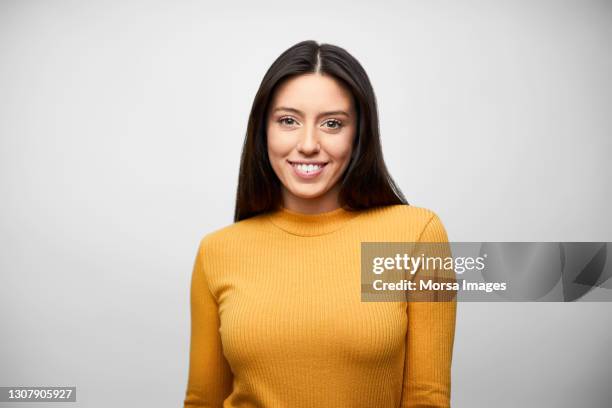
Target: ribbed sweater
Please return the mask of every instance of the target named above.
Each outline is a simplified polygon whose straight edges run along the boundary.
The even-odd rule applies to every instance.
[[[456,302],[361,302],[360,242],[448,242],[447,235],[440,218],[429,209],[406,205],[393,205],[354,212],[342,209],[316,214],[303,214],[283,208],[234,223],[205,235],[200,241],[192,272],[190,297],[191,329],[189,368],[184,407],[345,408],[450,407],[451,365],[455,326]]]

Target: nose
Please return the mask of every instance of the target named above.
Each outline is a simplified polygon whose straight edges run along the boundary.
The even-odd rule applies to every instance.
[[[320,146],[318,138],[317,130],[315,126],[307,126],[301,136],[298,142],[297,150],[305,155],[309,155],[317,153],[320,149]]]

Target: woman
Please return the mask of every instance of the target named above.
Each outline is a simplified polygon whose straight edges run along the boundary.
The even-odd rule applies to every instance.
[[[184,407],[450,407],[450,375],[456,311],[456,302],[361,302],[360,243],[370,241],[447,242],[447,236],[441,221],[433,211],[409,205],[386,170],[381,151],[376,102],[368,77],[359,63],[342,48],[304,40],[282,53],[266,73],[254,100],[242,153],[234,223],[203,237],[196,256],[191,285],[191,339],[188,383]]]

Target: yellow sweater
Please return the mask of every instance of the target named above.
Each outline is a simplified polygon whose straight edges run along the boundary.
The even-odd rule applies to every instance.
[[[349,408],[450,407],[450,377],[457,302],[361,302],[360,245],[361,241],[432,242],[447,242],[446,232],[438,216],[430,210],[407,205],[393,205],[356,212],[339,209],[319,214],[302,214],[283,209],[237,222],[206,235],[201,240],[194,265],[191,284],[191,336],[189,370],[184,407]]]

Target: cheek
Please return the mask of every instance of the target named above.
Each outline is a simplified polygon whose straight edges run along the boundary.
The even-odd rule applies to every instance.
[[[345,135],[337,135],[338,137],[331,140],[326,146],[326,150],[331,157],[336,161],[342,163],[340,162],[348,161],[350,158],[352,150],[353,138],[349,132]]]
[[[283,135],[277,133],[270,129],[267,134],[267,142],[268,154],[271,160],[278,160],[283,158],[288,155],[291,150],[291,142],[288,137],[283,137]]]
[[[276,174],[280,179],[284,179],[284,175],[288,170],[284,160],[290,155],[294,145],[289,135],[279,132],[274,132],[274,130],[269,130],[267,134],[267,147],[270,164]]]

